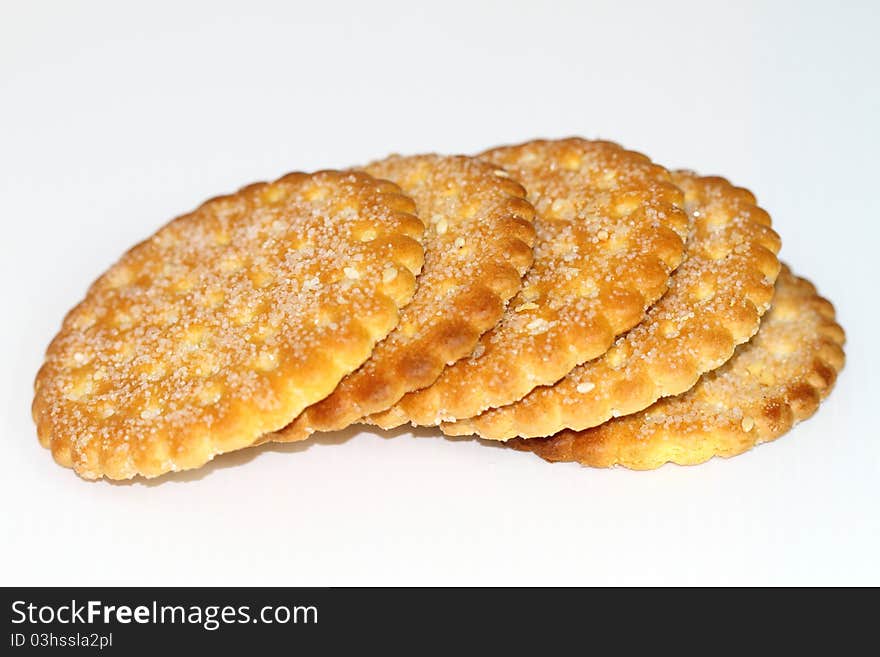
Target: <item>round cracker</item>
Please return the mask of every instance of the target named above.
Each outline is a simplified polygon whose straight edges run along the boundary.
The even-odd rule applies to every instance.
[[[615,419],[582,432],[566,430],[550,438],[516,439],[507,444],[524,451],[532,451],[549,461],[574,461],[594,467],[622,466],[633,469],[652,469],[669,462],[685,465],[702,463],[714,456],[731,457],[785,434],[798,422],[811,416],[831,390],[844,363],[844,330],[836,323],[833,305],[817,294],[814,285],[783,268],[778,277],[772,308],[763,319],[760,329],[750,342],[739,347],[734,357],[722,367],[705,375],[691,390],[681,395],[664,399],[638,414]]]
[[[608,419],[641,411],[662,397],[677,395],[691,388],[703,373],[719,367],[733,355],[736,346],[748,340],[758,329],[760,319],[769,306],[780,265],[776,256],[782,243],[770,226],[770,215],[755,205],[753,194],[718,177],[700,177],[690,172],[675,172],[673,181],[685,192],[685,205],[692,222],[684,261],[671,276],[669,291],[649,310],[644,321],[617,340],[614,347],[599,358],[580,365],[554,385],[537,388],[516,403],[488,411],[475,418],[441,426],[448,435],[477,434],[484,438],[504,440],[517,436],[536,437],[552,435],[565,428],[580,430],[601,424]]]
[[[669,274],[681,261],[688,220],[683,208],[683,194],[671,181],[670,173],[644,156],[608,142],[573,139],[534,142],[489,150],[481,156],[508,171],[529,191],[529,199],[537,209],[535,263],[524,279],[523,287],[496,328],[482,337],[472,356],[446,369],[434,385],[406,396],[389,411],[372,419],[385,428],[408,422],[422,426],[471,417],[487,409],[510,404],[538,386],[553,384],[577,365],[607,351],[615,337],[640,322],[647,307],[666,291]]]
[[[535,210],[525,199],[526,191],[498,168],[476,158],[461,156],[422,155],[405,157],[393,156],[366,166],[368,174],[395,182],[415,201],[418,213],[428,226],[424,237],[425,261],[412,302],[402,311],[400,325],[374,349],[373,354],[360,368],[342,380],[332,394],[305,410],[297,419],[271,438],[282,441],[302,440],[315,431],[332,431],[346,427],[370,414],[387,409],[407,393],[432,384],[446,366],[470,354],[480,336],[498,322],[509,299],[520,289],[523,275],[531,265],[535,232],[532,222]]]
[[[273,183],[255,183],[234,194],[210,200],[190,214],[179,217],[127,253],[91,286],[84,300],[67,315],[36,378],[33,411],[41,444],[50,448],[56,460],[86,478],[148,476],[200,466],[217,454],[247,446],[263,433],[281,428],[306,407],[330,393],[340,379],[366,360],[375,344],[398,323],[398,308],[410,300],[423,259],[423,224],[414,214],[415,204],[392,183],[362,173],[326,171],[313,174],[292,173]]]

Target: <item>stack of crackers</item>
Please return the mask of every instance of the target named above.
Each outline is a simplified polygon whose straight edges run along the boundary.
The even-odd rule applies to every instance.
[[[736,455],[785,433],[816,410],[844,365],[844,336],[831,304],[776,259],[782,242],[752,194],[722,178],[669,170],[614,143],[572,138],[493,148],[476,156],[394,156],[351,170],[295,173],[210,200],[132,248],[91,286],[84,300],[68,312],[36,378],[33,412],[40,441],[60,463],[87,479],[149,477],[201,466],[218,454],[270,441],[297,441],[359,423],[382,427],[433,426],[445,434],[495,440],[553,461],[645,469]]]

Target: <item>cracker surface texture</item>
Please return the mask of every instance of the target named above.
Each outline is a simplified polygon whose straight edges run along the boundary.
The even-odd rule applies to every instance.
[[[579,366],[554,385],[537,388],[516,403],[488,411],[472,419],[443,425],[441,430],[450,435],[477,434],[484,438],[504,440],[517,436],[536,437],[552,435],[565,428],[580,430],[601,424],[611,418],[641,411],[662,397],[680,394],[691,388],[703,373],[719,367],[733,355],[735,347],[751,338],[769,305],[780,265],[776,256],[781,245],[778,235],[770,228],[770,216],[756,205],[753,194],[718,177],[701,177],[689,172],[675,172],[674,181],[685,193],[685,206],[692,220],[684,261],[670,278],[670,290],[649,310],[644,321],[617,340],[613,348],[600,357]]]
[[[84,300],[67,315],[36,378],[33,412],[40,441],[59,462],[84,477],[122,479],[198,467],[220,453],[249,446],[262,434],[281,428],[308,406],[329,394],[341,379],[368,358],[372,349],[398,322],[399,308],[411,299],[423,260],[423,223],[414,213],[415,205],[395,184],[362,173],[324,171],[313,174],[292,173],[274,182],[253,184],[234,194],[210,200],[191,213],[177,218],[128,252],[91,286]]]
[[[644,411],[579,432],[565,430],[550,438],[516,439],[507,443],[518,450],[531,451],[549,461],[573,461],[596,467],[622,466],[633,469],[652,469],[669,462],[685,465],[701,463],[715,456],[728,457],[742,453],[761,443],[771,441],[786,433],[797,423],[811,416],[831,390],[844,364],[844,330],[836,323],[833,305],[818,295],[814,286],[807,280],[795,276],[784,266],[778,277],[772,306],[752,340],[738,348],[733,358],[720,368],[707,374],[687,393],[661,400]]]
[[[340,430],[370,414],[387,409],[407,393],[431,385],[446,366],[470,354],[482,334],[497,324],[509,299],[521,288],[522,276],[532,264],[535,233],[533,223],[534,209],[525,198],[527,192],[498,167],[472,157],[424,155],[407,157],[393,156],[366,166],[365,170],[375,177],[395,182],[415,201],[418,214],[426,222],[424,264],[412,302],[402,311],[400,323],[390,335],[377,345],[371,357],[358,370],[347,376],[329,396],[305,410],[296,420],[272,437],[280,441],[302,440],[315,431]]]
[[[498,326],[484,335],[470,356],[447,368],[433,385],[403,397],[392,409],[372,418],[375,423],[387,428],[409,422],[420,426],[475,416],[487,409],[510,404],[538,386],[553,384],[577,365],[605,353],[615,337],[640,322],[647,307],[666,291],[669,275],[681,262],[688,221],[682,192],[672,183],[670,173],[644,156],[611,143],[573,138],[554,141],[537,141],[489,150],[481,157],[504,169],[525,187],[537,212],[535,222],[537,233],[534,264],[525,277],[522,289],[509,305]]]

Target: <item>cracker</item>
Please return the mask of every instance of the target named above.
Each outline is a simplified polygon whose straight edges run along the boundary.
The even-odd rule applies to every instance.
[[[331,395],[305,410],[297,419],[271,438],[282,441],[302,440],[315,431],[339,430],[375,412],[387,409],[407,393],[432,384],[447,365],[471,354],[480,336],[498,322],[509,299],[520,289],[524,272],[531,266],[535,232],[532,222],[535,210],[525,199],[525,190],[496,167],[467,156],[422,155],[409,157],[393,156],[365,167],[368,174],[396,182],[416,203],[418,214],[426,221],[425,261],[412,302],[402,311],[400,325],[376,347],[371,357],[360,368],[343,379]]]
[[[532,451],[549,461],[575,461],[595,467],[622,466],[633,469],[652,469],[668,462],[684,465],[701,463],[715,456],[730,457],[746,451],[758,444],[774,440],[787,432],[798,422],[810,417],[829,393],[844,363],[844,330],[836,323],[833,305],[817,294],[811,283],[794,275],[784,266],[778,277],[772,308],[763,319],[760,329],[751,341],[739,347],[734,357],[722,367],[705,375],[691,390],[681,395],[664,399],[638,414],[620,418],[581,432],[566,430],[550,438],[514,439],[507,444],[524,451]]]
[[[485,410],[515,402],[537,386],[552,384],[577,365],[606,352],[615,337],[640,322],[647,307],[666,290],[669,274],[681,261],[687,224],[682,192],[672,184],[670,173],[643,156],[612,143],[571,138],[557,141],[538,141],[487,151],[482,157],[505,169],[526,187],[537,210],[535,262],[498,326],[481,338],[472,356],[446,369],[434,385],[406,396],[389,411],[372,419],[385,428],[408,422],[422,426],[473,416]]]
[[[127,253],[91,286],[84,300],[69,313],[51,344],[35,382],[33,413],[41,443],[51,449],[56,460],[84,477],[121,479],[198,467],[217,454],[251,445],[260,434],[281,428],[306,407],[330,393],[340,379],[368,358],[374,345],[398,323],[398,308],[410,300],[423,259],[423,224],[413,213],[416,205],[391,182],[376,180],[364,173],[326,171],[313,174],[292,173],[275,182],[253,184],[232,195],[212,199],[191,213],[176,219]]]
[[[692,220],[684,261],[670,278],[670,289],[648,312],[644,321],[616,341],[615,346],[601,357],[578,366],[555,385],[538,388],[511,405],[487,411],[478,417],[442,426],[444,433],[455,435],[477,434],[490,439],[549,436],[565,428],[580,430],[601,424],[611,418],[641,411],[662,397],[680,394],[691,388],[702,374],[720,366],[732,356],[736,346],[748,340],[758,329],[760,318],[769,306],[780,265],[776,256],[782,243],[770,227],[770,216],[756,205],[751,193],[717,177],[701,177],[689,172],[676,172],[673,180],[685,192],[685,205]]]

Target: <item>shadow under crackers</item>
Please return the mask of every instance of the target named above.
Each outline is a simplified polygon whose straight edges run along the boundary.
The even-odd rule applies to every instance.
[[[410,438],[443,440],[451,442],[473,441],[475,437],[463,436],[446,436],[434,427],[415,427],[406,425],[389,430],[384,430],[371,425],[357,424],[335,432],[319,432],[302,441],[285,443],[270,442],[218,455],[211,461],[196,469],[169,473],[150,479],[138,476],[128,480],[96,480],[96,483],[108,483],[114,486],[139,486],[154,487],[168,484],[197,482],[216,471],[242,466],[252,461],[265,452],[287,453],[300,453],[317,446],[330,446],[343,444],[360,434],[368,433],[386,439],[392,439],[404,436]],[[503,449],[504,445],[496,441],[477,439],[482,444],[490,447]]]

